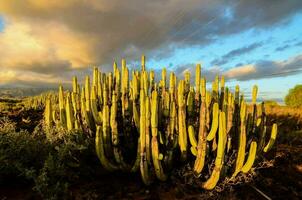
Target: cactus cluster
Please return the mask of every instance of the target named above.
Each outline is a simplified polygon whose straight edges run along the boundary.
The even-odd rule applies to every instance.
[[[141,71],[134,70],[130,72],[124,59],[120,68],[114,63],[112,72],[106,74],[94,67],[92,81],[88,75],[85,79],[85,85],[80,87],[75,76],[73,80],[72,92],[64,92],[62,86],[59,87],[58,110],[53,109],[51,99],[47,100],[45,108],[45,124],[49,127],[55,125],[71,130],[82,130],[91,133],[95,138],[96,153],[103,167],[109,171],[119,170],[129,172],[140,172],[143,181],[147,186],[157,179],[165,182],[176,163],[190,163],[196,177],[202,176],[205,181],[200,187],[209,190],[213,189],[222,177],[234,178],[240,173],[246,173],[251,169],[255,162],[260,160],[263,153],[268,152],[272,147],[276,138],[278,125],[274,124],[268,141],[264,104],[257,105],[256,101],[258,89],[255,85],[253,89],[251,106],[246,102],[237,85],[233,94],[225,84],[224,77],[217,76],[212,83],[212,88],[208,91],[205,77],[201,77],[201,65],[196,65],[195,84],[191,84],[190,72],[185,73],[184,80],[178,80],[175,74],[171,72],[167,81],[167,71],[163,67],[160,81],[155,81],[155,71],[146,71],[145,57],[142,56]]]
[[[39,95],[35,96],[27,97],[21,100],[23,101],[17,104],[25,108],[26,109],[42,110],[44,109],[46,104],[48,100],[55,102],[57,101],[57,95],[55,92],[51,91],[49,92],[45,92]]]

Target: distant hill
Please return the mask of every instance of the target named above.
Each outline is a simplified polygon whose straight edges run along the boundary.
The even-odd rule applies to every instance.
[[[38,95],[44,92],[51,91],[55,91],[58,89],[54,88],[0,88],[0,97],[5,98],[20,98],[29,96],[33,96]]]

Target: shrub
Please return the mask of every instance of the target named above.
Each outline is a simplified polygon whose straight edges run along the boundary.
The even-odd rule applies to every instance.
[[[270,106],[278,106],[279,105],[276,101],[270,100],[266,101],[264,101],[265,105]]]
[[[68,132],[57,129],[51,132],[38,125],[32,133],[22,130],[17,133],[15,124],[7,120],[0,121],[0,184],[6,184],[27,183],[33,186],[33,190],[37,192],[43,199],[65,199],[69,197],[68,190],[70,185],[78,183],[80,180],[87,179],[91,180],[94,176],[94,173],[100,169],[100,164],[95,155],[94,140],[82,132],[78,132],[72,131]]]
[[[285,96],[285,101],[286,105],[294,107],[302,107],[302,85],[296,85],[294,88],[290,89],[286,97]]]
[[[72,184],[76,183],[80,178],[93,177],[92,173],[94,173],[93,166],[96,165],[91,164],[94,160],[97,161],[93,149],[93,141],[82,132],[69,132],[63,136],[63,137],[52,142],[53,149],[46,160],[43,167],[40,171],[39,176],[35,179],[35,183],[34,190],[38,192],[44,199],[66,199],[68,196],[68,187]]]
[[[0,127],[0,184],[14,184],[19,181],[32,181],[37,174],[39,170],[44,164],[44,162],[48,155],[50,147],[49,143],[45,140],[45,136],[41,135],[35,135],[31,134],[26,131],[22,131],[18,132],[15,131],[15,125],[6,120]]]

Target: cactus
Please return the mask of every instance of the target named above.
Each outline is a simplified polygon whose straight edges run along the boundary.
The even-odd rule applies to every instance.
[[[100,160],[102,165],[106,170],[110,171],[117,170],[118,168],[110,162],[107,158],[105,154],[104,147],[104,143],[103,139],[102,128],[101,126],[97,126],[96,131],[96,136],[95,140],[96,144],[96,152],[99,159]]]
[[[214,168],[210,177],[202,186],[205,189],[210,190],[214,188],[218,182],[220,177],[221,169],[223,164],[224,156],[224,152],[226,141],[226,121],[225,114],[224,112],[220,112],[219,115],[219,137],[218,141],[217,154],[215,160],[215,164]]]
[[[151,100],[151,117],[152,137],[151,145],[152,151],[152,158],[156,176],[159,180],[164,181],[168,178],[164,172],[162,164],[163,156],[160,152],[159,150],[159,146],[158,137],[160,137],[160,134],[158,134],[158,96],[157,91],[153,91],[152,93]]]
[[[257,146],[257,142],[253,141],[250,146],[249,154],[246,162],[242,168],[241,170],[243,173],[247,173],[251,168],[255,160],[256,156]]]
[[[201,65],[199,64],[196,65],[195,80],[196,95],[195,98],[198,103],[199,102],[200,96],[200,81]]]
[[[213,140],[216,134],[218,128],[219,112],[219,107],[218,103],[214,103],[213,108],[212,115],[213,113],[212,119],[212,123],[210,132],[207,136],[207,140],[209,141]]]
[[[92,87],[91,94],[90,103],[91,107],[92,115],[96,124],[99,125],[103,124],[102,123],[102,118],[101,120],[102,113],[98,111],[97,104],[98,104],[96,92],[97,90],[96,86],[95,85]]]
[[[178,107],[179,105],[178,112],[178,118],[179,136],[179,140],[178,140],[180,148],[182,159],[185,160],[187,156],[186,154],[187,152],[187,137],[186,126],[186,122],[185,115],[186,117],[184,94],[185,86],[185,82],[182,80],[181,80],[178,85]]]
[[[49,127],[51,126],[52,122],[52,110],[51,99],[48,98],[46,101],[45,108],[44,117],[45,125]]]
[[[195,70],[195,84],[191,85],[190,72],[186,70],[183,80],[177,80],[175,73],[171,71],[167,84],[167,70],[163,68],[161,74],[161,79],[157,82],[154,71],[147,71],[145,56],[141,57],[141,71],[129,70],[124,59],[120,70],[114,61],[112,72],[104,73],[94,66],[91,84],[89,75],[85,77],[84,86],[80,86],[76,77],[72,77],[72,92],[64,91],[62,86],[59,87],[59,93],[56,99],[41,96],[36,100],[31,102],[35,108],[45,104],[44,118],[46,127],[59,126],[67,130],[77,129],[88,133],[95,138],[96,153],[104,169],[111,171],[140,172],[143,182],[147,185],[151,184],[155,178],[165,182],[177,162],[193,163],[192,169],[195,176],[206,180],[200,187],[210,190],[216,186],[220,179],[226,176],[233,167],[231,178],[235,178],[240,172],[247,173],[251,170],[255,162],[262,159],[260,155],[271,150],[277,137],[277,124],[273,125],[269,142],[266,141],[266,132],[269,128],[266,124],[266,116],[263,102],[261,106],[256,105],[258,87],[254,86],[252,92],[251,110],[248,106],[238,84],[233,91],[226,86],[225,77],[217,75],[212,83],[212,91],[206,89],[206,78],[201,78],[201,66],[197,64]],[[59,106],[51,106],[58,101]],[[132,77],[129,81],[129,72]],[[234,152],[235,158],[231,156]],[[211,173],[207,174],[208,169]]]
[[[243,101],[241,106],[240,115],[241,123],[240,130],[239,143],[239,147],[236,161],[236,165],[234,174],[231,176],[234,177],[240,172],[242,167],[243,167],[245,155],[246,143],[246,112],[247,110],[245,102]]]
[[[192,154],[196,157],[197,155],[197,145],[198,145],[195,135],[194,127],[191,124],[188,128],[188,130],[189,140],[191,145],[190,150]]]
[[[147,144],[146,140],[150,138],[146,136],[147,131],[146,130],[147,126],[146,123],[147,117],[146,113],[149,112],[149,111],[146,112],[146,104],[150,103],[148,102],[150,101],[146,100],[146,96],[144,91],[142,88],[140,91],[140,128],[139,126],[140,132],[140,151],[141,155],[140,168],[141,174],[143,181],[146,185],[149,185],[151,182],[151,180],[149,168],[147,158],[147,149],[146,144]],[[148,104],[148,108],[149,110],[149,106]]]
[[[266,152],[268,152],[273,146],[273,145],[275,142],[277,134],[277,125],[278,124],[274,123],[271,131],[271,136],[269,141],[265,147],[263,151]]]
[[[145,57],[146,56],[142,55],[141,60],[141,70],[144,71],[145,71]]]
[[[66,116],[67,126],[67,130],[72,130],[74,127],[74,122],[75,124],[74,119],[75,121],[74,117],[74,114],[71,101],[70,97],[70,93],[68,93],[66,99]]]
[[[59,106],[60,124],[62,127],[66,128],[66,117],[65,104],[64,97],[63,86],[60,86],[59,89]]]
[[[196,159],[194,163],[194,173],[198,176],[199,176],[205,164],[206,150],[207,145],[206,142],[206,82],[204,78],[201,81],[201,103],[199,117],[199,126],[198,139],[197,152]]]
[[[73,86],[72,84],[73,88],[73,93],[77,93],[78,92],[78,88],[77,77],[75,76],[71,79],[73,79]]]

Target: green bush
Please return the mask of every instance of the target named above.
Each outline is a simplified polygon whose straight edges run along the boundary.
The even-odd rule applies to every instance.
[[[0,184],[14,184],[20,181],[30,181],[37,175],[38,171],[44,164],[44,162],[48,155],[49,149],[49,143],[45,140],[45,136],[41,135],[33,135],[25,131],[15,132],[15,125],[6,121],[4,125],[0,126]]]
[[[296,85],[294,88],[290,89],[286,97],[285,98],[285,103],[287,106],[298,107],[302,107],[302,85]]]
[[[47,131],[41,127],[37,127],[32,133],[25,131],[16,132],[15,124],[8,121],[2,121],[0,127],[0,184],[7,185],[10,181],[13,185],[18,182],[33,184],[33,190],[37,192],[43,199],[66,199],[69,195],[68,190],[70,185],[75,184],[84,179],[93,179],[95,172],[101,168],[94,151],[94,140],[82,132],[55,132],[61,130],[46,133]]]
[[[72,183],[76,183],[78,180],[89,177],[93,177],[94,170],[93,169],[93,160],[96,160],[93,149],[93,141],[82,132],[69,132],[63,136],[63,137],[52,142],[52,145],[54,149],[49,155],[45,162],[43,167],[40,171],[39,176],[35,180],[35,185],[34,190],[38,192],[45,199],[66,199],[68,196],[68,188]],[[91,163],[91,158],[93,158]]]

